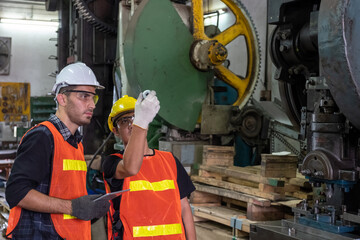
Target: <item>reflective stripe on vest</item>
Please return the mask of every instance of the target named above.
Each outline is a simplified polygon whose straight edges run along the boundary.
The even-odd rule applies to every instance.
[[[64,159],[63,162],[63,171],[87,171],[87,167],[86,162],[82,160],[78,160]]]
[[[158,191],[162,191],[170,189],[175,189],[174,181],[172,180],[164,180],[157,182],[151,182],[142,180],[139,180],[135,181],[131,181],[130,184],[130,191],[142,191],[147,190]]]
[[[165,224],[163,225],[145,226],[133,227],[133,236],[136,237],[145,237],[164,236],[176,234],[181,234],[182,232],[181,224]]]
[[[155,235],[157,240],[185,240],[185,231],[182,223],[181,212],[180,194],[177,182],[177,171],[175,159],[171,153],[155,150],[154,156],[145,156],[140,170],[137,175],[130,177],[124,179],[123,189],[130,188],[130,191],[123,194],[120,205],[120,217],[124,226],[124,233],[123,240],[138,238],[144,239],[148,238],[152,240]]]

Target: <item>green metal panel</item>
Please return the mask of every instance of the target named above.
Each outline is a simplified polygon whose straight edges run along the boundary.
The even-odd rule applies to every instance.
[[[205,99],[207,92],[207,81],[213,78],[213,72],[201,72],[195,69],[190,61],[189,53],[193,38],[189,30],[185,25],[169,0],[144,0],[138,7],[129,24],[124,43],[124,55],[126,71],[131,91],[138,93],[146,89],[156,89],[161,107],[159,114],[164,120],[173,125],[182,129],[190,131],[193,130],[200,115],[202,105]]]
[[[55,114],[56,110],[55,111],[56,105],[53,96],[44,96],[40,97],[31,97],[30,99],[31,109],[31,113],[32,125],[34,125],[43,121],[47,120],[50,116],[51,114]]]

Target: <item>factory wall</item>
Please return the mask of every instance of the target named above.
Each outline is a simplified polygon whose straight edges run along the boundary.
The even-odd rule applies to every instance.
[[[29,82],[31,85],[31,96],[45,96],[49,92],[50,92],[55,81],[55,78],[48,75],[54,75],[57,70],[57,61],[49,59],[49,56],[57,54],[56,43],[57,32],[57,26],[29,25],[24,25],[9,23],[0,23],[0,37],[11,37],[11,50],[10,75],[0,75],[0,82]]]

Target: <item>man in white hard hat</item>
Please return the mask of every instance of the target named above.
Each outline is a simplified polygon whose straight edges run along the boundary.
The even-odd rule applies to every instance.
[[[105,215],[109,208],[109,201],[93,201],[99,195],[87,195],[86,180],[87,165],[84,159],[83,146],[81,142],[82,137],[78,130],[79,126],[90,123],[97,100],[96,90],[105,88],[100,85],[91,69],[83,63],[78,62],[67,66],[58,74],[53,89],[58,108],[55,115],[51,115],[49,119],[30,129],[23,137],[18,148],[17,155],[6,188],[6,199],[11,209],[8,224],[7,235],[13,239],[72,239],[76,240],[81,239],[91,240],[91,219],[99,218]]]

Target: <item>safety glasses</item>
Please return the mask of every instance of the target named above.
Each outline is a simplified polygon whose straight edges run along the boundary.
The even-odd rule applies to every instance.
[[[135,116],[125,116],[127,117],[123,117],[118,120],[117,123],[118,128],[124,127],[128,127],[129,126],[133,123],[134,117]]]
[[[88,101],[93,100],[94,104],[97,104],[99,97],[99,96],[92,92],[85,91],[79,90],[66,90],[60,93],[62,93],[63,94],[69,92],[71,93],[72,92],[76,93],[76,97],[82,101],[86,102],[90,102]]]

